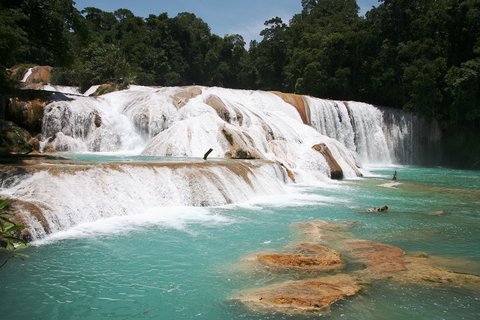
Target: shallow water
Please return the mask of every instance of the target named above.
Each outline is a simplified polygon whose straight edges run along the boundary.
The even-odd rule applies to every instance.
[[[299,239],[291,223],[310,220],[357,221],[351,231],[358,237],[399,246],[407,251],[446,256],[461,261],[457,271],[480,274],[480,249],[480,172],[432,168],[399,167],[398,172],[400,187],[393,189],[379,186],[388,182],[394,169],[371,169],[372,177],[309,187],[293,186],[289,196],[265,198],[234,206],[215,208],[157,208],[136,216],[109,219],[79,226],[55,235],[23,251],[30,257],[26,260],[12,259],[0,271],[0,296],[2,300],[2,319],[293,319],[314,318],[339,319],[480,319],[480,293],[452,287],[431,288],[382,282],[368,284],[358,295],[335,304],[330,314],[302,317],[250,311],[231,299],[240,290],[274,283],[277,279],[272,274],[247,272],[239,267],[242,258],[256,252],[277,250]],[[386,205],[391,208],[387,214],[367,213],[367,208]],[[445,215],[430,215],[437,210],[445,210]]]

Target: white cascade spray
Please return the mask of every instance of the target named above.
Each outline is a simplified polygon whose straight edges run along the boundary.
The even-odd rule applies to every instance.
[[[210,157],[231,158],[252,158],[279,161],[297,172],[299,182],[304,178],[323,179],[329,177],[331,169],[323,155],[311,148],[316,144],[325,144],[336,156],[345,177],[357,177],[359,173],[354,152],[345,148],[338,142],[321,134],[303,123],[297,110],[273,93],[257,91],[234,90],[221,88],[189,87],[155,88],[134,86],[127,90],[108,94],[98,98],[76,97],[73,101],[53,103],[47,107],[44,120],[44,135],[53,139],[47,146],[58,150],[81,151],[122,151],[135,150],[143,155],[149,156],[200,157],[210,148],[214,150]]]
[[[317,98],[306,97],[307,102],[311,113],[311,125],[321,133],[337,140],[349,149],[358,153],[362,165],[375,163],[388,164],[392,162],[385,135],[382,129],[383,120],[381,111],[373,106],[365,103],[351,102],[346,103],[338,101],[317,99]]]
[[[41,209],[41,215],[23,211],[22,215],[34,239],[43,238],[46,234],[59,232],[81,224],[112,217],[138,215],[160,207],[210,207],[243,202],[258,197],[285,194],[284,187],[288,180],[285,170],[278,164],[267,162],[258,162],[254,164],[244,161],[226,161],[202,163],[180,163],[126,164],[80,165],[37,169],[27,177],[21,179],[0,190],[0,194],[9,198],[22,201]]]
[[[325,100],[309,97],[305,97],[310,111],[311,125],[321,133],[337,140],[349,149],[358,153],[362,165],[380,164],[382,165],[395,163],[406,164],[420,164],[425,162],[430,154],[435,154],[440,143],[440,131],[436,122],[428,123],[421,118],[410,113],[393,109],[376,107],[366,103]]]
[[[127,152],[135,152],[135,150],[141,150],[145,142],[141,135],[136,129],[133,124],[126,115],[122,114],[119,110],[122,106],[100,98],[94,98],[78,97],[68,101],[60,101],[54,102],[46,106],[43,121],[43,134],[49,142],[49,146],[59,151],[68,151],[83,152],[81,151],[106,152],[120,151]]]
[[[410,165],[419,164],[427,164],[434,163],[433,160],[437,159],[440,153],[441,129],[436,121],[428,121],[414,114],[395,109],[387,108],[380,108],[383,114],[383,130],[385,134],[389,149],[393,159],[397,162]]]

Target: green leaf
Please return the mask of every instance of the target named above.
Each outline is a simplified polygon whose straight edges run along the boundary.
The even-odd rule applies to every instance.
[[[6,199],[4,200],[0,200],[0,210],[8,207],[12,202],[10,199]]]
[[[17,225],[13,224],[10,223],[7,227],[6,226],[4,232],[12,233],[17,231],[21,231],[26,228],[22,225]]]

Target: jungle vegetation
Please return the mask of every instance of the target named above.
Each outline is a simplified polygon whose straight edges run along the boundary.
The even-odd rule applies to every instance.
[[[475,145],[479,154],[477,139],[480,126],[480,0],[383,0],[363,16],[359,16],[359,8],[355,0],[301,0],[302,10],[288,22],[274,16],[266,22],[259,41],[253,41],[247,46],[242,36],[236,34],[221,36],[212,33],[207,23],[193,14],[185,12],[172,17],[162,13],[140,18],[125,8],[108,13],[92,6],[79,11],[72,0],[3,0],[0,5],[0,90],[7,93],[12,84],[5,69],[17,64],[50,65],[54,67],[53,80],[59,84],[80,86],[83,90],[94,84],[112,82],[128,84],[171,86],[192,84],[249,89],[276,90],[333,99],[361,101],[413,111],[429,119],[437,120],[451,140],[446,143],[453,148],[458,144]]]

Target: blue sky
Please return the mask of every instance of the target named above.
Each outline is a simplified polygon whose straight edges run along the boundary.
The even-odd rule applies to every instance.
[[[247,44],[253,39],[260,40],[259,33],[264,27],[263,23],[267,20],[276,16],[281,17],[286,23],[295,14],[301,12],[301,0],[156,0],[81,0],[76,0],[76,7],[81,10],[85,7],[94,7],[111,12],[120,8],[126,8],[132,11],[135,15],[145,17],[151,14],[159,14],[164,12],[168,13],[169,17],[174,17],[180,12],[191,12],[203,20],[210,26],[212,33],[222,36],[226,34],[241,34],[244,38]],[[377,4],[378,0],[356,0],[361,9],[361,14],[363,14],[373,6]]]

